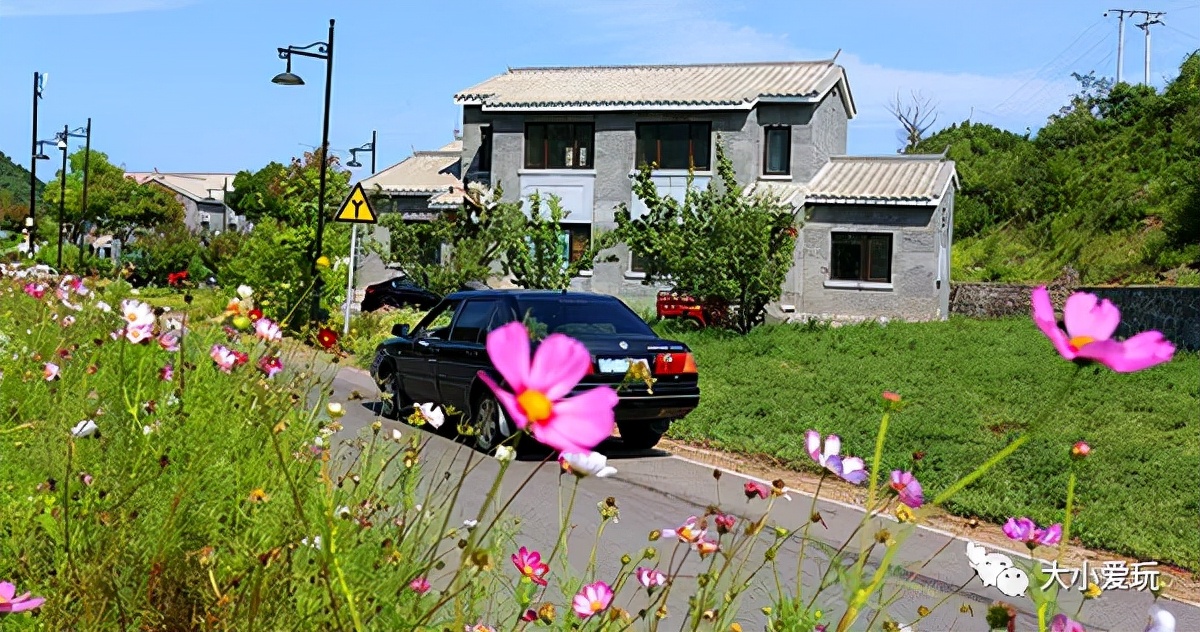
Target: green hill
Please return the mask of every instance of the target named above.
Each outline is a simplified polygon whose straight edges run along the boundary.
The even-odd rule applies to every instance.
[[[962,185],[956,200],[953,278],[958,281],[1048,281],[1069,264],[1079,270],[1086,284],[1153,283],[1200,285],[1200,54],[1197,50],[1182,63],[1179,76],[1160,92],[1150,87],[1116,83],[1090,75],[1076,75],[1082,90],[1034,136],[1014,134],[986,124],[958,123],[925,138],[913,151],[920,153],[939,153],[948,148],[948,157],[956,161]]]
[[[29,201],[29,171],[22,166],[15,163],[4,153],[0,151],[0,228],[12,228],[26,215]],[[36,184],[37,196],[41,195],[45,185],[39,179]]]

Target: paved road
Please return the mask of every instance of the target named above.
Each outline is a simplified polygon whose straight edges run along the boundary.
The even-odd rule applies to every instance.
[[[746,502],[743,490],[746,476],[726,471],[718,482],[713,476],[713,467],[655,451],[631,454],[615,439],[598,447],[619,471],[613,478],[582,480],[572,520],[575,527],[567,557],[576,570],[585,569],[598,517],[597,504],[610,496],[615,497],[621,510],[619,523],[607,526],[599,552],[599,578],[614,577],[624,553],[635,554],[648,545],[647,536],[651,530],[673,527],[717,504],[743,521],[760,517],[764,501]],[[921,632],[958,632],[987,631],[984,615],[989,604],[998,599],[1014,602],[1021,611],[1018,630],[1037,630],[1030,600],[1006,597],[994,587],[984,587],[967,565],[964,541],[953,541],[952,535],[921,528],[904,544],[895,562],[904,567],[899,574],[907,583],[887,613],[902,623],[913,621],[919,606],[932,607],[946,595],[965,585],[915,628]],[[539,466],[540,459],[513,462],[505,481],[503,499],[532,471],[537,470],[530,483],[509,509],[512,515],[524,516],[518,543],[546,552],[552,549],[558,533],[559,474],[554,462]],[[1152,598],[1148,592],[1109,591],[1100,599],[1091,601],[1079,617],[1089,631],[1142,632]],[[366,372],[345,366],[334,374],[331,367],[333,401],[348,402],[341,438],[349,438],[376,420],[375,384]],[[428,440],[423,462],[428,466],[458,474],[469,452],[476,461],[482,456],[455,442],[387,419],[386,425],[400,427],[405,433],[422,432]],[[815,524],[810,533],[836,548],[842,544],[862,518],[859,508],[820,500],[817,506],[828,529]],[[486,459],[468,478],[455,512],[457,521],[474,516],[500,466],[493,459]],[[738,619],[746,630],[762,630],[765,618],[759,608],[770,604],[775,580],[765,571],[741,600]],[[795,492],[790,502],[777,502],[772,523],[787,527],[802,523],[812,498]],[[1200,608],[1168,600],[1163,605],[1177,617],[1177,632],[1200,630]],[[695,585],[689,578],[675,588],[668,605],[670,621],[684,622],[688,596]],[[788,591],[793,590],[799,543],[789,542],[780,552],[781,573]],[[804,585],[810,595],[823,569],[815,561],[804,569]],[[841,614],[841,597],[829,589],[825,611]],[[693,576],[703,570],[693,554],[680,575]],[[620,605],[633,613],[646,604],[643,592],[634,602]],[[1082,598],[1072,590],[1063,600],[1072,612]],[[854,629],[864,630],[873,613],[867,612]],[[368,398],[364,401],[347,401],[354,390]],[[659,549],[669,554],[672,545],[659,541]],[[959,612],[963,603],[970,605],[974,615]],[[814,557],[814,546],[808,546],[805,558]],[[561,483],[568,486],[573,479],[564,476]],[[751,565],[763,559],[755,552]],[[769,546],[765,535],[759,551]],[[1013,558],[1025,555],[1010,551]]]

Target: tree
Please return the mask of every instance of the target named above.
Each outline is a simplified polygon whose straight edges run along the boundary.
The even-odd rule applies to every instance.
[[[386,257],[387,262],[399,264],[407,278],[426,289],[443,294],[458,290],[468,281],[483,281],[494,275],[493,265],[512,243],[522,237],[527,222],[518,204],[494,202],[503,194],[499,188],[494,192],[473,184],[467,191],[466,199],[460,210],[440,214],[430,221],[407,222],[397,214],[384,214],[379,222],[390,230],[390,250]]]
[[[898,137],[905,145],[898,153],[912,153],[924,137],[927,131],[933,126],[937,119],[936,105],[914,91],[908,104],[903,103],[898,92],[892,104],[888,105],[889,110],[902,126],[902,132],[898,133]]]
[[[509,243],[502,263],[505,274],[513,275],[515,284],[523,288],[538,289],[565,289],[569,287],[572,279],[578,277],[581,271],[591,269],[599,252],[615,245],[615,234],[611,231],[595,236],[583,254],[575,261],[570,260],[569,243],[564,243],[564,238],[569,238],[560,225],[564,215],[558,196],[551,195],[547,200],[548,216],[542,214],[542,198],[536,193],[529,198],[529,212],[523,233]]]
[[[780,297],[782,285],[793,262],[793,252],[799,224],[797,209],[765,195],[749,197],[738,184],[731,163],[717,139],[717,178],[703,190],[688,187],[682,203],[669,196],[659,196],[651,177],[651,166],[644,166],[635,178],[634,191],[649,210],[645,216],[633,220],[627,207],[621,206],[616,211],[617,239],[627,244],[632,252],[643,259],[646,274],[645,284],[669,282],[679,291],[695,297],[702,302],[720,307],[734,305],[729,322],[719,323],[744,334],[763,321],[767,305]]]
[[[86,216],[81,214],[84,156],[84,151],[80,150],[68,156],[69,171],[66,180],[66,194],[64,202],[64,221],[75,227],[65,237],[69,242],[76,239],[82,223],[94,224],[99,231],[110,233],[123,242],[128,242],[139,229],[151,229],[183,221],[184,209],[171,193],[161,187],[142,185],[125,176],[124,169],[110,163],[105,153],[92,149],[88,165],[88,206]],[[57,221],[57,209],[60,193],[60,186],[46,186],[43,216]],[[56,171],[55,182],[61,176]]]

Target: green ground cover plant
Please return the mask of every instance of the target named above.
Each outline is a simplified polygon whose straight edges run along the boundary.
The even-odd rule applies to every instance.
[[[1027,318],[978,320],[956,317],[944,322],[867,324],[839,327],[791,325],[764,326],[741,338],[714,331],[690,332],[662,323],[665,334],[688,343],[696,354],[703,396],[699,409],[671,427],[670,437],[736,453],[770,455],[790,468],[813,469],[802,439],[806,427],[839,433],[850,452],[863,453],[873,445],[879,423],[870,414],[877,406],[870,394],[885,390],[903,393],[908,405],[903,422],[892,426],[883,462],[893,468],[912,462],[914,452],[926,454],[915,467],[925,485],[940,488],[965,474],[1030,426],[1030,412],[1054,392],[1074,367],[1045,352],[1046,340]],[[1060,402],[1053,421],[988,477],[963,490],[946,507],[955,513],[1000,523],[1024,511],[1040,523],[1061,513],[1067,475],[1056,456],[1062,445],[1084,440],[1105,457],[1083,463],[1078,493],[1089,500],[1073,528],[1082,545],[1200,570],[1200,543],[1195,536],[1197,507],[1195,474],[1200,468],[1200,382],[1200,354],[1180,351],[1171,363],[1128,376],[1089,368]]]

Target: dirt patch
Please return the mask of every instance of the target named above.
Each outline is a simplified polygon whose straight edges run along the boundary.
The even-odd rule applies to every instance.
[[[784,467],[781,461],[767,455],[740,455],[710,449],[699,445],[664,439],[658,447],[679,456],[766,480],[782,479],[788,488],[810,494],[816,491],[820,476]],[[959,517],[936,509],[922,524],[999,548],[1020,549],[1003,532],[1000,526],[972,518]],[[1200,575],[1191,571],[1159,563],[1161,582],[1165,586],[1164,595],[1193,604],[1200,604]],[[1069,544],[1064,555],[1063,565],[1079,569],[1086,558],[1090,567],[1098,568],[1105,561],[1123,560],[1128,564],[1145,561],[1102,550],[1094,550]],[[859,506],[866,505],[866,489],[827,478],[821,486],[821,497]]]

